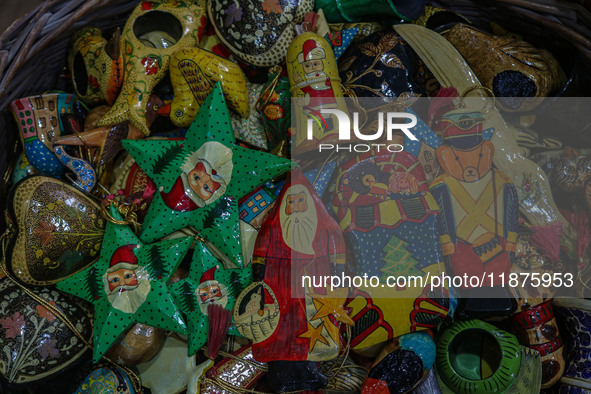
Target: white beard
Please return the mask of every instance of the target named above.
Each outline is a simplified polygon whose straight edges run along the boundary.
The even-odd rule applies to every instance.
[[[314,254],[313,243],[317,227],[317,222],[315,214],[315,209],[313,217],[310,214],[310,205],[308,205],[308,210],[305,212],[294,212],[290,215],[285,215],[285,219],[281,223],[282,233],[284,241],[290,248],[302,253],[309,254]]]
[[[208,315],[208,311],[207,310],[209,305],[214,304],[222,306],[220,307],[225,307],[227,303],[228,299],[227,295],[224,295],[223,297],[211,299],[201,303],[200,299],[198,303],[200,309],[203,314],[207,316]]]
[[[106,293],[109,301],[113,307],[123,312],[132,314],[136,312],[139,307],[144,303],[151,288],[150,282],[146,280],[140,280],[138,285],[135,287],[122,286],[127,290],[120,293],[120,287],[111,293],[112,294]]]

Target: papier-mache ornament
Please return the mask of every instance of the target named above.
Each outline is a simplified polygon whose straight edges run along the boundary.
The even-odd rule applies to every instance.
[[[21,282],[28,285],[52,285],[88,267],[98,259],[105,230],[105,220],[101,217],[100,206],[88,195],[58,179],[42,176],[32,176],[24,179],[15,185],[9,196],[6,216],[7,222],[7,230],[6,234],[8,242],[5,256],[7,269]]]
[[[248,117],[249,113],[248,93],[246,79],[238,64],[206,50],[198,48],[187,48],[177,51],[172,57],[170,63],[170,74],[174,92],[174,96],[170,106],[170,118],[173,124],[179,127],[186,127],[190,126],[200,107],[213,88],[216,82],[220,82],[228,107],[238,113],[244,118]]]
[[[315,362],[329,360],[338,356],[341,342],[339,331],[340,322],[353,324],[342,306],[349,289],[338,289],[333,291],[302,282],[305,276],[314,276],[344,273],[345,246],[342,234],[336,222],[331,218],[319,197],[302,173],[295,169],[284,185],[281,193],[270,214],[259,231],[253,256],[253,278],[255,282],[246,288],[237,299],[234,309],[235,324],[240,333],[253,341],[253,355],[256,360],[268,363],[267,383],[276,391],[317,390],[327,385],[327,378],[319,372]]]
[[[146,107],[152,91],[156,85],[168,72],[171,57],[177,50],[187,47],[196,47],[202,36],[207,20],[202,6],[185,0],[176,1],[155,0],[151,1],[142,1],[134,10],[123,28],[120,44],[123,56],[124,76],[121,92],[110,110],[97,125],[105,127],[128,121],[145,135],[150,133],[146,120]]]
[[[89,105],[95,105],[102,102],[112,105],[115,101],[123,83],[123,65],[120,44],[121,33],[118,28],[110,40],[106,40],[99,29],[91,27],[85,27],[75,33],[71,38],[68,56],[68,68],[72,76],[72,81],[75,93],[80,100]]]
[[[211,323],[210,305],[218,305],[223,308],[231,311],[239,294],[252,280],[251,267],[230,270],[223,267],[220,263],[207,249],[202,243],[196,245],[191,264],[191,269],[188,278],[170,285],[170,290],[179,308],[186,316],[188,327],[188,355],[194,355],[207,341],[209,327]],[[235,328],[230,328],[230,334],[238,334]]]
[[[289,130],[291,126],[291,96],[289,79],[283,75],[284,72],[281,67],[274,67],[269,70],[268,79],[262,90],[257,103],[257,108],[261,113],[261,121],[264,127],[267,141],[268,150],[272,150],[280,143],[289,139]]]
[[[292,153],[296,155],[315,150],[320,143],[338,143],[338,121],[335,115],[319,113],[321,109],[336,109],[348,113],[342,90],[335,57],[333,52],[326,39],[313,32],[305,32],[294,39],[288,49],[286,60],[286,66],[291,88],[292,99],[292,112],[295,117],[295,130],[292,130]],[[308,138],[308,124],[309,120],[312,127],[312,139]]]
[[[512,255],[516,249],[518,217],[518,199],[515,187],[506,175],[492,166],[494,147],[492,143],[482,138],[482,128],[483,120],[481,112],[472,112],[462,108],[445,113],[439,122],[439,127],[443,133],[443,144],[436,151],[438,160],[444,172],[431,183],[430,189],[441,210],[439,230],[443,254],[447,256],[453,275],[486,276],[480,289],[464,284],[464,297],[475,297],[496,285],[501,295],[508,295],[503,289],[501,275],[508,275],[512,262]],[[488,315],[512,313],[514,306],[508,298],[491,298],[487,296],[483,298],[467,298],[465,309],[472,317],[483,317]]]
[[[242,266],[238,209],[238,199],[264,182],[288,170],[291,162],[267,153],[242,148],[236,145],[221,86],[218,82],[199,111],[184,140],[124,140],[124,146],[140,166],[155,183],[158,189],[146,216],[140,238],[144,242],[152,242],[187,226],[193,227],[206,240],[210,249],[226,268],[236,268]]]
[[[97,368],[93,369],[82,381],[73,393],[74,394],[108,393],[133,394],[137,394],[130,378],[123,369],[115,367],[97,366]]]
[[[75,295],[93,303],[95,307],[95,316],[93,358],[96,363],[126,329],[135,323],[141,323],[181,333],[186,333],[186,325],[166,286],[166,282],[178,266],[194,239],[190,237],[162,241],[155,244],[145,244],[140,241],[129,226],[108,222],[102,246],[99,261],[94,265],[58,284],[58,289]],[[112,219],[120,221],[124,220],[112,205],[109,209]]]
[[[294,25],[301,22],[306,14],[314,9],[314,0],[268,0],[260,2],[252,2],[244,0],[213,0],[208,2],[208,12],[210,20],[215,29],[217,36],[228,49],[237,57],[254,66],[263,67],[270,67],[282,63],[285,58],[288,46],[294,37]]]
[[[383,286],[358,286],[348,300],[346,306],[352,308],[351,317],[356,322],[351,335],[351,348],[361,350],[416,330],[436,327],[446,316],[451,308],[448,290],[441,286],[431,289],[430,285],[423,287],[398,281],[396,287],[385,286],[390,276],[398,279],[411,276],[432,277],[445,273],[438,231],[439,208],[429,192],[424,172],[416,157],[404,151],[396,153],[382,151],[358,154],[341,164],[336,171],[336,191],[333,196],[332,207],[352,251],[350,258],[355,262],[358,275],[377,276]]]

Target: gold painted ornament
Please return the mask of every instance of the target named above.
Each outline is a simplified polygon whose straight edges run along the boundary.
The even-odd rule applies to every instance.
[[[89,266],[98,259],[105,227],[105,222],[101,215],[99,205],[87,195],[58,179],[42,176],[27,177],[15,186],[10,195],[7,217],[8,221],[8,247],[6,255],[6,265],[18,280],[29,285],[52,285]]]
[[[105,127],[128,121],[145,135],[149,135],[149,127],[146,121],[146,109],[149,97],[154,87],[167,73],[171,57],[177,50],[187,47],[196,47],[200,40],[206,20],[205,11],[201,6],[188,1],[176,0],[142,1],[134,10],[130,16],[123,30],[120,44],[123,52],[123,60],[125,72],[122,90],[112,108],[99,123],[98,126]]]
[[[189,127],[200,108],[217,81],[221,83],[222,91],[229,108],[234,110],[243,118],[248,118],[249,111],[248,91],[244,74],[237,64],[213,53],[199,48],[183,48],[172,56],[170,66],[170,74],[175,96],[171,104],[170,117],[172,123],[179,127]]]
[[[123,81],[123,66],[120,48],[120,32],[119,28],[108,42],[99,29],[90,27],[85,27],[74,34],[71,40],[68,58],[68,68],[71,74],[75,92],[78,98],[85,103],[90,105],[105,102],[109,105],[113,104],[121,88]]]

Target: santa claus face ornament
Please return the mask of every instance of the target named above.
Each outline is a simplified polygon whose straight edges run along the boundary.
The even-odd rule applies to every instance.
[[[99,260],[96,264],[61,282],[57,285],[60,290],[70,293],[94,303],[95,309],[94,348],[94,359],[95,363],[114,344],[119,336],[135,323],[140,323],[178,332],[185,333],[186,326],[166,287],[166,283],[188,250],[193,239],[189,237],[173,239],[150,245],[143,244],[128,226],[120,225],[108,222]],[[117,220],[123,220],[113,207],[110,214]]]
[[[290,161],[262,152],[241,148],[235,144],[233,131],[220,84],[218,82],[201,107],[184,140],[125,140],[123,144],[140,166],[156,184],[158,190],[147,214],[140,239],[144,242],[152,242],[185,227],[191,226],[227,259],[223,259],[226,268],[236,268],[242,265],[238,208],[238,200],[259,185],[289,169]]]

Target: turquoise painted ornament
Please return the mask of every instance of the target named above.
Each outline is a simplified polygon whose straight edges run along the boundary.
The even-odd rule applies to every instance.
[[[187,252],[193,240],[193,237],[176,238],[149,245],[142,243],[128,226],[108,222],[99,260],[96,264],[57,284],[58,289],[75,295],[93,303],[95,307],[94,344],[93,358],[96,363],[101,357],[132,324],[141,323],[185,334],[186,325],[166,286],[166,282],[174,272]],[[115,208],[111,206],[110,213],[115,220],[123,220]]]
[[[208,250],[203,244],[198,244],[195,249],[191,264],[191,269],[188,277],[170,286],[170,290],[179,308],[186,316],[188,327],[188,355],[192,355],[206,344],[209,324],[208,310],[211,305],[219,305],[225,309],[232,310],[237,297],[244,288],[252,282],[252,272],[250,267],[243,269],[226,269],[220,263]],[[240,335],[233,325],[228,332],[232,335]]]
[[[89,374],[84,379],[73,394],[113,393],[124,394],[134,394],[136,393],[129,377],[122,369],[118,368],[99,367],[95,369]]]
[[[289,170],[292,162],[267,153],[246,149],[236,145],[230,119],[220,84],[218,82],[203,104],[188,131],[184,140],[126,140],[122,143],[139,165],[156,184],[158,190],[146,216],[140,238],[144,242],[152,242],[183,228],[192,227],[197,231],[212,252],[221,260],[226,268],[236,268],[242,266],[238,205],[238,200],[264,182]]]
[[[325,38],[329,43],[334,53],[336,59],[338,60],[339,58],[346,50],[351,44],[359,32],[359,27],[354,27],[352,28],[346,29],[339,31],[327,33],[325,36]]]

